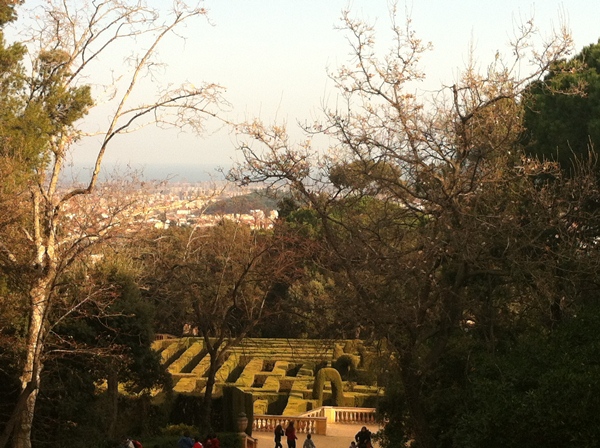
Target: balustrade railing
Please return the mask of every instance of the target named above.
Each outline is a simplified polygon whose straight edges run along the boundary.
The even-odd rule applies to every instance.
[[[324,407],[320,407],[315,409],[314,410],[308,411],[300,415],[302,417],[326,417],[325,413],[324,412]]]
[[[330,423],[351,424],[371,424],[375,423],[375,408],[353,408],[331,407],[323,407],[324,414]]]
[[[326,435],[327,427],[327,417],[293,417],[289,416],[261,415],[254,414],[253,423],[253,431],[262,432],[273,432],[276,426],[280,425],[285,429],[288,425],[290,421],[294,421],[294,426],[297,433]]]
[[[327,423],[348,424],[358,424],[371,425],[375,423],[375,408],[360,408],[338,407],[325,406],[307,412],[295,417],[289,416],[261,415],[255,414],[253,422],[253,431],[262,432],[273,432],[277,425],[281,425],[285,429],[290,421],[294,421],[294,425],[297,433],[305,433],[326,435],[327,427]]]

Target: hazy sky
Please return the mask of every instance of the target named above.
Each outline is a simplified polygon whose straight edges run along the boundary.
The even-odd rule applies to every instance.
[[[335,100],[332,83],[327,77],[327,69],[333,70],[347,61],[349,52],[345,33],[334,28],[340,24],[341,10],[347,8],[356,16],[376,23],[381,32],[380,42],[384,44],[389,22],[389,5],[387,0],[280,0],[205,0],[212,26],[205,22],[197,22],[181,32],[188,40],[176,42],[175,48],[161,51],[169,65],[168,73],[193,82],[208,81],[221,84],[227,89],[226,98],[233,106],[227,117],[237,120],[259,117],[266,121],[287,121],[289,125],[316,118],[324,101]],[[577,52],[584,46],[597,41],[600,36],[600,9],[596,0],[540,0],[536,2],[512,0],[415,0],[398,5],[400,23],[409,9],[415,31],[420,38],[433,44],[434,50],[423,59],[429,85],[451,84],[459,68],[464,66],[471,41],[482,61],[492,57],[497,50],[504,51],[516,21],[533,16],[538,27],[547,35],[564,18],[573,32]],[[203,138],[171,132],[146,132],[117,141],[107,154],[107,160],[137,165],[163,163],[193,166],[214,164],[229,165],[235,157],[235,137],[224,129]]]

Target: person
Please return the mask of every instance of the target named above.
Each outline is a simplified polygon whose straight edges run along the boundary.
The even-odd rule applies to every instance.
[[[200,438],[199,436],[195,436],[194,441],[195,439],[195,443],[193,444],[193,448],[203,448],[203,446],[201,442],[200,443]]]
[[[303,445],[303,448],[316,448],[316,447],[311,437],[311,433],[307,434],[307,435]]]
[[[122,447],[127,448],[143,448],[142,444],[138,441],[133,439],[130,437],[125,437],[121,445]]]
[[[178,441],[177,443],[177,447],[180,448],[193,448],[194,442],[190,436],[189,432],[186,431]]]
[[[273,448],[283,448],[282,444],[281,443],[281,439],[285,434],[281,424],[278,424],[275,429],[274,431],[274,435],[275,447]]]
[[[206,445],[206,448],[220,448],[220,442],[215,433],[210,433],[207,437],[205,445]]]
[[[359,432],[355,435],[355,440],[357,444],[358,448],[367,448],[371,447],[371,433],[364,425]]]
[[[296,448],[296,442],[297,438],[295,433],[294,422],[290,421],[286,429],[285,430],[285,435],[287,439],[287,444],[288,448]]]
[[[351,441],[349,448],[357,448],[356,443],[355,441]]]

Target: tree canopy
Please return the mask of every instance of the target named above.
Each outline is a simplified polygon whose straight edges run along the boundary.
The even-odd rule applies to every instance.
[[[525,108],[524,119],[525,130],[524,137],[526,153],[540,158],[558,162],[564,171],[574,175],[578,164],[591,162],[596,165],[597,153],[600,142],[600,42],[584,47],[580,53],[570,59],[557,61],[553,64],[544,79],[531,84],[524,97]]]
[[[349,33],[353,59],[331,75],[341,97],[336,108],[324,110],[324,120],[306,128],[307,141],[293,146],[284,127],[253,121],[241,126],[246,137],[240,147],[247,161],[231,176],[241,182],[250,180],[288,186],[320,220],[322,236],[332,255],[328,268],[345,276],[350,289],[341,306],[348,309],[372,337],[388,340],[397,360],[387,402],[380,408],[388,424],[381,435],[384,446],[399,446],[413,441],[419,447],[461,446],[452,429],[461,415],[461,392],[470,389],[470,380],[479,367],[473,356],[476,351],[496,357],[502,345],[534,328],[548,336],[554,327],[575,316],[591,291],[597,291],[594,272],[599,262],[594,233],[598,210],[585,205],[597,201],[597,187],[591,171],[582,169],[579,177],[568,178],[552,164],[527,157],[522,146],[524,105],[522,99],[549,68],[558,67],[570,50],[570,36],[565,32],[542,44],[545,52],[532,51],[531,58],[537,63],[524,78],[517,69],[532,47],[533,25],[529,23],[513,43],[513,62],[498,56],[482,75],[472,60],[454,85],[445,87],[431,99],[413,94],[413,84],[423,78],[418,61],[427,48],[409,27],[393,26],[394,40],[388,55],[378,55],[372,26],[344,14],[344,27]],[[312,146],[311,135],[322,133],[334,141],[332,152],[321,155]]]

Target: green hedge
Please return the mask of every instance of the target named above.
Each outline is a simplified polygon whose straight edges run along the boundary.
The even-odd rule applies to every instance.
[[[245,366],[244,370],[236,382],[235,385],[239,387],[251,387],[254,382],[255,376],[256,374],[261,372],[263,368],[264,361],[262,359],[254,358]]]

